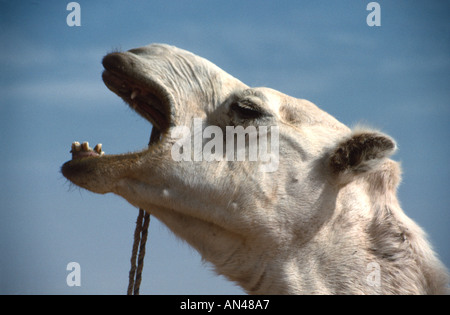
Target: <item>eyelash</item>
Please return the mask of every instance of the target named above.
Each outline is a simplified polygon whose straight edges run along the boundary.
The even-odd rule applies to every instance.
[[[239,102],[235,101],[230,105],[230,109],[236,113],[240,118],[245,119],[255,119],[259,118],[264,115],[263,114],[260,110],[256,108],[254,104],[247,101],[245,102]]]

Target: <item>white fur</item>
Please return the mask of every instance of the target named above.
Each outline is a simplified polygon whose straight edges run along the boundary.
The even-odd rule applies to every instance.
[[[140,78],[152,78],[168,96],[166,106],[170,106],[172,126],[192,126],[193,118],[201,117],[206,125],[225,126],[236,123],[230,110],[230,99],[242,99],[250,95],[271,115],[263,119],[242,123],[278,126],[280,146],[278,171],[271,173],[258,172],[259,162],[230,162],[226,161],[176,162],[171,158],[171,148],[176,139],[170,139],[170,128],[163,131],[162,141],[146,150],[137,153],[87,158],[69,162],[63,166],[63,174],[75,184],[98,193],[112,192],[123,197],[135,206],[146,209],[165,224],[177,235],[199,251],[203,258],[214,265],[216,271],[242,286],[248,293],[257,294],[432,294],[445,292],[447,283],[446,271],[433,252],[422,231],[401,209],[396,196],[396,189],[400,179],[400,169],[397,163],[387,158],[392,151],[364,160],[364,170],[356,172],[349,168],[344,181],[337,180],[343,175],[330,169],[329,159],[340,143],[362,132],[354,132],[310,102],[288,96],[268,88],[251,89],[206,60],[180,49],[164,45],[152,45],[120,54],[129,72]],[[379,266],[380,284],[375,286],[368,281],[371,266]]]

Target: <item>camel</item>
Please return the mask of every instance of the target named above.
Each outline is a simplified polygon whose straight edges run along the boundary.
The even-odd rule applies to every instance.
[[[93,149],[86,143],[72,143],[72,159],[62,166],[62,174],[74,184],[95,193],[114,193],[121,196],[134,206],[145,209],[201,254],[202,259],[212,264],[216,272],[241,286],[249,294],[447,294],[448,277],[446,269],[432,249],[423,230],[402,212],[396,192],[401,176],[400,164],[390,159],[397,147],[393,139],[379,131],[362,127],[351,129],[307,100],[295,98],[269,88],[251,88],[207,60],[182,49],[162,44],[153,44],[124,52],[113,52],[104,57],[102,78],[107,87],[153,125],[157,141],[140,151],[115,155],[104,154],[100,144]],[[258,159],[199,159],[173,159],[174,148],[182,140],[197,137],[197,148],[205,149],[214,133],[199,135],[194,129],[194,120],[200,132],[215,127],[214,150],[209,146],[210,152],[228,154],[219,148],[220,141],[225,140],[227,127],[265,127],[269,143],[267,149],[276,143],[270,156],[277,156],[276,168],[268,171],[260,169],[268,162]],[[248,150],[252,132],[243,135]],[[196,152],[184,146],[182,150],[193,156]],[[254,128],[258,134],[263,129]]]

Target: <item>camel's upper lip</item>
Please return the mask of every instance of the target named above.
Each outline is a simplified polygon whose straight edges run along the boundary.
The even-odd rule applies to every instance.
[[[103,60],[103,65],[105,69],[102,75],[103,81],[108,88],[123,99],[126,103],[143,117],[152,123],[153,127],[160,131],[168,129],[170,122],[170,103],[168,100],[167,93],[163,87],[150,77],[137,70],[136,64],[129,60],[134,57],[129,53],[113,53],[105,56]]]

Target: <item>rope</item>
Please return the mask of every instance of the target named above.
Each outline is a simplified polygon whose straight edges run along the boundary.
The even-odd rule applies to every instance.
[[[138,264],[136,272],[136,276],[134,288],[134,295],[139,295],[139,290],[142,277],[141,278],[144,263],[145,251],[145,246],[147,239],[148,232],[148,228],[150,221],[150,216],[148,213],[144,213],[144,221],[141,235],[140,250],[139,248]]]
[[[148,233],[148,228],[150,221],[150,214],[143,209],[139,209],[139,213],[137,218],[131,257],[131,266],[129,274],[129,283],[127,293],[129,295],[139,295],[140,283],[141,283],[143,266],[144,265],[145,249]],[[159,130],[152,128],[149,145],[158,140],[160,136]],[[136,257],[137,259],[137,267],[136,264]]]
[[[132,251],[131,262],[131,266],[129,274],[129,283],[127,293],[129,295],[139,295],[140,283],[141,283],[143,266],[144,265],[145,247],[147,239],[148,232],[148,228],[150,221],[150,215],[143,210],[144,209],[139,209],[139,214],[136,223],[136,227],[134,235],[134,241]],[[136,264],[136,257],[137,259],[137,267]],[[139,248],[139,254],[137,253]]]
[[[131,262],[131,266],[129,274],[129,283],[128,287],[127,294],[130,295],[133,293],[135,280],[136,268],[136,259],[139,245],[140,241],[140,236],[142,227],[143,211],[142,212],[140,208],[139,210],[139,214],[136,222],[136,226],[134,234],[134,241],[132,249],[132,254],[130,262]]]

